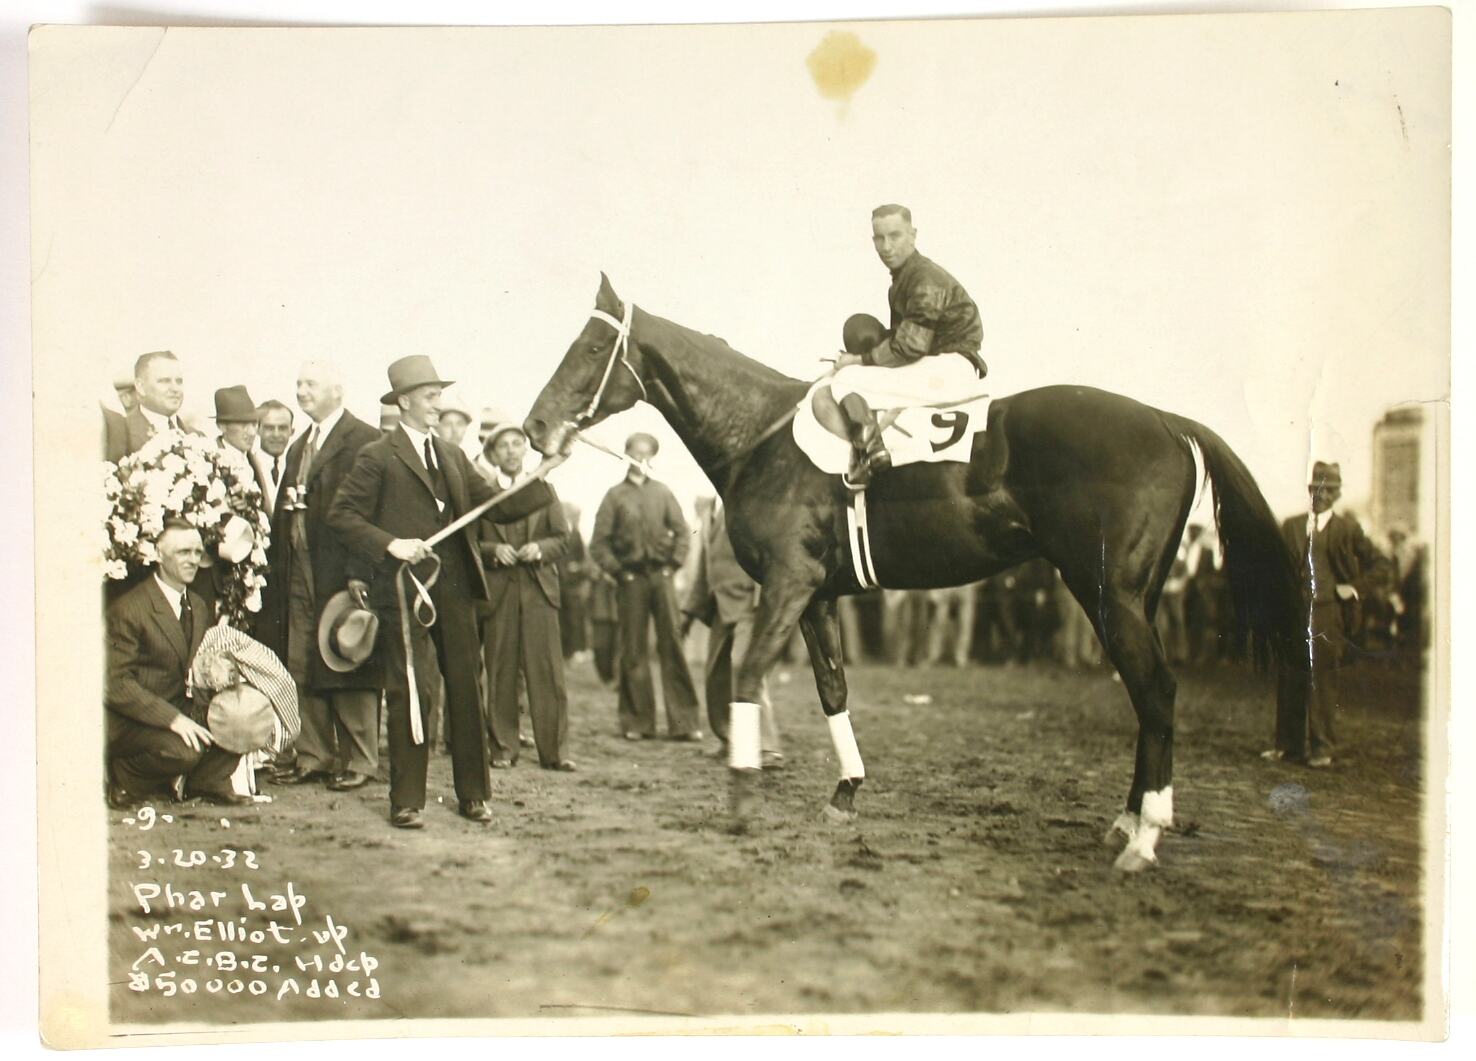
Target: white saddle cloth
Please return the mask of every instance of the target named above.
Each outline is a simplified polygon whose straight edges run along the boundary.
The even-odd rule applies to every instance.
[[[883,439],[895,467],[916,463],[969,462],[975,435],[986,428],[991,397],[984,394],[972,394],[950,404],[923,406],[877,413],[878,419],[884,425]],[[818,469],[829,474],[843,474],[848,470],[851,450],[849,441],[830,432],[814,417],[812,401],[815,390],[832,382],[827,378],[817,381],[800,403],[792,424],[794,441]]]

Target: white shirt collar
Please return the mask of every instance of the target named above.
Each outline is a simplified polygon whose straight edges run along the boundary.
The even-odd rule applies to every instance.
[[[177,618],[181,615],[183,593],[168,585],[156,570],[155,578],[158,585]]]
[[[1309,535],[1315,531],[1324,531],[1333,514],[1333,510],[1330,508],[1319,514],[1309,512],[1308,523],[1308,531]]]
[[[398,426],[406,435],[419,458],[425,464],[425,445],[430,436],[428,432],[421,432],[411,427],[402,420]]]
[[[174,418],[155,412],[140,404],[138,408],[141,414],[157,433],[171,429],[170,421]]]
[[[320,446],[341,419],[345,410],[341,405],[318,423],[310,431],[317,429],[317,442]]]

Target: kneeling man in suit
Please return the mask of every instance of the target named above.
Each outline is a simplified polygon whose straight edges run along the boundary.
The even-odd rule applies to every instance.
[[[193,656],[211,622],[205,599],[189,589],[205,553],[199,531],[185,523],[169,523],[155,542],[159,558],[155,574],[136,585],[112,604],[107,613],[108,669],[105,695],[109,802],[118,807],[153,796],[172,794],[175,777],[184,776],[184,795],[220,804],[250,803],[251,797],[234,794],[229,781],[241,757],[214,746],[212,735],[203,723],[204,705],[197,708],[190,696],[187,677]]]

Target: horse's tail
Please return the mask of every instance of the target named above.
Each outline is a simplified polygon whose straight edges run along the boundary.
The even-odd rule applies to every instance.
[[[1277,522],[1255,480],[1242,461],[1214,431],[1185,417],[1164,413],[1165,420],[1171,431],[1198,447],[1213,490],[1215,518],[1236,617],[1235,650],[1241,653],[1248,647],[1257,668],[1293,659],[1301,622],[1301,593],[1290,556]]]

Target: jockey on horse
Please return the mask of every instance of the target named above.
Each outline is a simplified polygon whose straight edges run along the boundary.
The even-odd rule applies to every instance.
[[[887,295],[891,314],[891,331],[875,335],[875,319],[861,314],[846,321],[845,354],[838,358],[830,386],[817,391],[816,412],[822,423],[834,421],[836,408],[844,418],[854,451],[847,483],[854,489],[864,489],[873,472],[889,466],[892,461],[882,440],[882,429],[876,414],[878,410],[938,404],[963,398],[988,371],[980,353],[982,329],[977,306],[964,289],[948,272],[915,250],[916,233],[908,207],[888,203],[872,211],[873,244],[894,278]]]

